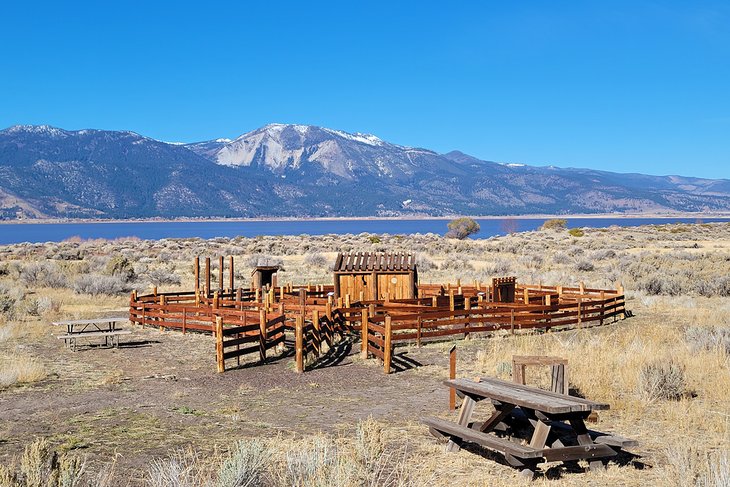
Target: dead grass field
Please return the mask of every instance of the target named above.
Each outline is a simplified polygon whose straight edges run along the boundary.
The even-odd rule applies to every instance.
[[[417,421],[422,415],[455,416],[448,411],[448,392],[440,383],[448,375],[448,348],[458,345],[458,376],[488,375],[508,378],[513,354],[547,354],[568,357],[571,386],[589,398],[612,404],[593,427],[640,440],[637,461],[596,473],[569,471],[550,463],[533,485],[727,485],[730,425],[730,224],[695,224],[585,230],[584,237],[573,237],[564,232],[530,232],[483,240],[456,241],[434,236],[376,236],[266,237],[247,239],[73,242],[0,246],[0,463],[14,471],[22,470],[23,454],[37,437],[48,440],[47,449],[59,451],[67,472],[82,470],[80,483],[70,485],[238,485],[227,476],[237,461],[262,475],[252,485],[527,485],[516,471],[483,452],[446,453]],[[604,327],[553,333],[458,340],[396,349],[422,365],[386,377],[376,360],[363,360],[354,352],[338,365],[295,374],[292,356],[216,375],[213,340],[207,336],[137,328],[121,349],[88,348],[75,353],[65,350],[48,324],[53,318],[78,318],[124,309],[128,290],[157,285],[164,289],[191,288],[193,256],[236,255],[240,282],[248,283],[249,264],[263,260],[283,263],[283,281],[330,283],[329,266],[338,250],[409,250],[419,254],[421,282],[485,280],[497,275],[516,275],[519,281],[610,287],[621,280],[627,289],[627,306],[636,316]],[[651,381],[653,371],[674,367],[673,383]],[[44,445],[36,444],[24,461],[28,471]],[[547,375],[528,369],[528,380],[544,384]],[[669,385],[676,386],[676,398],[661,397]],[[13,485],[0,469],[0,485]]]

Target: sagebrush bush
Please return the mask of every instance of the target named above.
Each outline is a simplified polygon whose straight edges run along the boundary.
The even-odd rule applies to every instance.
[[[730,356],[730,327],[708,327],[690,326],[685,331],[685,340],[690,348],[693,352],[704,351],[719,350]]]
[[[303,261],[306,266],[321,267],[326,267],[328,263],[327,259],[322,253],[316,252],[309,252],[305,254]]]
[[[119,277],[126,282],[132,281],[135,277],[135,271],[134,266],[125,256],[115,256],[106,264],[105,274]]]
[[[178,285],[181,283],[181,279],[179,275],[174,272],[174,270],[167,268],[155,268],[147,271],[146,276],[152,284],[157,285]]]
[[[79,277],[74,281],[73,286],[74,291],[79,294],[100,295],[113,295],[120,294],[128,289],[121,278],[114,276],[107,276],[99,274],[88,274]]]
[[[564,230],[567,226],[567,220],[563,219],[550,219],[545,221],[541,227],[541,230],[551,230],[555,231]]]
[[[28,287],[42,287],[59,288],[66,287],[67,283],[66,276],[60,270],[56,264],[49,262],[40,262],[36,263],[31,263],[24,266],[20,273],[20,281]]]
[[[578,271],[584,272],[588,272],[593,271],[595,267],[593,263],[590,260],[586,259],[582,259],[577,261],[575,265],[575,269]]]
[[[653,401],[661,399],[668,400],[680,400],[687,392],[686,385],[685,370],[683,366],[669,357],[668,359],[659,359],[645,364],[640,368],[638,384],[639,386],[639,391],[644,398],[649,401]]]

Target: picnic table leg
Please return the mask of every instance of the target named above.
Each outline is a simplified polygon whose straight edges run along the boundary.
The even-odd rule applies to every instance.
[[[574,419],[570,419],[569,422],[576,434],[579,445],[592,445],[594,443],[588,432],[587,428],[582,418],[578,418]],[[603,470],[603,463],[599,460],[589,460],[589,470],[594,471]]]
[[[476,402],[471,396],[466,395],[463,400],[457,422],[460,426],[468,427]],[[459,441],[452,438],[448,443],[446,447],[446,452],[458,452],[460,449]]]
[[[515,406],[513,405],[496,402],[494,405],[496,410],[493,412],[492,416],[479,426],[478,430],[485,433],[490,432],[501,422],[514,410]]]

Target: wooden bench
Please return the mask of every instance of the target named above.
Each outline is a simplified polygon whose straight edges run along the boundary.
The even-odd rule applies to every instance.
[[[105,340],[105,346],[109,346],[109,338],[112,338],[112,346],[118,348],[119,344],[119,336],[124,335],[128,335],[132,333],[130,330],[111,330],[107,331],[98,331],[74,333],[61,335],[57,336],[58,339],[63,339],[67,345],[71,347],[73,351],[76,351],[77,343],[77,339],[97,338],[102,336]]]

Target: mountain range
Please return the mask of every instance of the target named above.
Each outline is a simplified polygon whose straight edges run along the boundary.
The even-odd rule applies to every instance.
[[[730,181],[687,177],[613,173],[598,170],[507,164],[481,160],[457,151],[441,154],[430,150],[392,144],[372,135],[304,125],[270,124],[230,140],[224,138],[188,144],[163,142],[128,131],[82,130],[72,131],[46,126],[19,125],[0,131],[0,219],[35,218],[115,218],[397,216],[427,216],[601,213],[614,212],[730,212]]]

